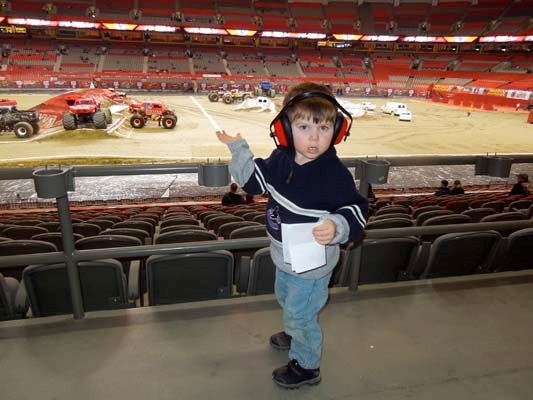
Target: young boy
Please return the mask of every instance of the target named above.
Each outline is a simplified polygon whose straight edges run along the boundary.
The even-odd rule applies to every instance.
[[[303,83],[292,88],[285,97],[283,108],[271,124],[271,134],[278,146],[267,159],[254,159],[247,143],[239,134],[232,136],[220,131],[216,133],[220,141],[227,144],[232,154],[232,159],[229,167],[232,175],[247,193],[258,194],[268,193],[269,197],[266,213],[266,225],[271,244],[271,256],[276,268],[275,294],[283,310],[284,331],[272,335],[270,342],[275,349],[289,350],[289,364],[273,370],[273,379],[278,385],[288,388],[296,388],[306,384],[312,385],[320,382],[320,363],[322,348],[322,332],[318,322],[318,314],[327,301],[330,277],[339,257],[339,243],[357,240],[365,226],[368,210],[368,202],[357,191],[351,174],[338,158],[334,146],[349,134],[351,116],[337,102],[326,87],[313,83]],[[299,274],[292,271],[291,265],[284,262],[281,224],[317,223],[312,232],[316,242],[326,246],[326,264],[318,268]]]

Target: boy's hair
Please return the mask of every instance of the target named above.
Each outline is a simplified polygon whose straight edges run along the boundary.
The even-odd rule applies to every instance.
[[[296,119],[309,119],[311,118],[314,123],[325,122],[335,123],[337,115],[337,107],[325,98],[317,97],[309,97],[297,102],[286,110],[286,114],[290,122],[292,122]],[[305,82],[292,87],[289,90],[284,98],[283,105],[285,106],[291,99],[304,93],[317,92],[323,93],[329,96],[333,96],[332,92],[325,86],[311,82]]]

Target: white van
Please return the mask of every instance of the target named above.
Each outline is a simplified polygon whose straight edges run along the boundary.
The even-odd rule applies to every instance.
[[[381,110],[383,113],[392,114],[399,116],[402,111],[407,110],[407,107],[405,103],[393,102],[388,102],[381,106]]]

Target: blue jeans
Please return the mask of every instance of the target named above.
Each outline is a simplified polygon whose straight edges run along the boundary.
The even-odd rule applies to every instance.
[[[318,314],[325,304],[328,297],[328,285],[331,273],[319,279],[303,279],[276,269],[275,291],[277,299],[283,310],[284,331],[292,337],[291,346],[289,353],[289,359],[295,359],[304,369],[312,369],[319,368],[321,356],[323,335],[318,320]]]

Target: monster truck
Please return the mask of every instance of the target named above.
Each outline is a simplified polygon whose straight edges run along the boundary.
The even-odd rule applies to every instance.
[[[16,107],[9,108],[0,108],[0,131],[13,131],[18,138],[28,138],[39,132],[39,112],[30,110],[25,111],[23,110],[17,110]]]
[[[273,87],[272,83],[268,81],[262,81],[260,85],[260,87],[256,87],[255,90],[255,94],[256,96],[275,97],[276,95],[276,91]]]
[[[2,98],[4,99],[0,99],[0,109],[16,109],[17,102],[16,100],[8,99]]]
[[[213,102],[217,102],[221,98],[225,104],[231,104],[237,101],[241,102],[249,98],[253,97],[253,93],[249,92],[240,91],[239,89],[233,89],[230,91],[220,88],[219,90],[210,92],[208,95],[209,100]]]
[[[108,124],[112,123],[112,116],[110,110],[102,108],[99,101],[93,96],[82,97],[74,95],[66,97],[68,108],[68,112],[63,113],[63,126],[65,130],[73,130],[77,129],[79,124],[86,123],[92,123],[96,129],[106,129]]]
[[[161,126],[166,129],[173,129],[177,123],[177,117],[174,110],[167,108],[162,102],[148,100],[141,103],[137,102],[130,103],[128,111],[133,114],[130,119],[130,124],[133,128],[138,129],[143,128],[148,121],[157,121],[159,126]]]

